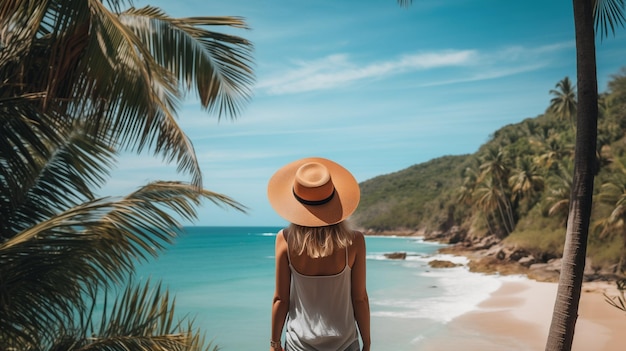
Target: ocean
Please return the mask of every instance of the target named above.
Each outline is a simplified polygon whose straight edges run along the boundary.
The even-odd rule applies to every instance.
[[[191,317],[208,339],[225,351],[269,350],[271,307],[274,285],[274,246],[275,236],[280,227],[185,227],[186,233],[157,258],[137,267],[136,278],[141,281],[149,279],[153,282],[160,281],[176,299],[175,308],[177,315]],[[445,331],[444,325],[457,316],[473,310],[502,284],[496,276],[470,273],[464,265],[455,268],[431,269],[427,263],[435,258],[466,264],[466,258],[436,254],[441,245],[410,237],[366,236],[367,254],[367,283],[371,313],[372,350],[418,350],[422,341]],[[387,259],[383,254],[392,252],[407,252],[406,260]]]

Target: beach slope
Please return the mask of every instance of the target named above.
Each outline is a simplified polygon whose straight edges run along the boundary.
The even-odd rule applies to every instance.
[[[522,279],[513,281],[507,281],[475,310],[460,316],[450,322],[440,336],[435,335],[420,343],[420,350],[429,351],[461,350],[468,351],[531,351],[544,350],[550,326],[557,289],[557,283],[546,283]],[[613,284],[597,282],[584,284],[579,309],[579,314],[572,351],[623,351],[626,346],[626,314],[607,303],[603,292],[616,297],[617,291]]]

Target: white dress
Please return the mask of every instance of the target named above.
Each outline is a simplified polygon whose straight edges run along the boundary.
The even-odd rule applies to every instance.
[[[289,256],[289,265],[291,273],[290,304],[286,325],[286,351],[344,351],[359,350],[358,334],[355,320],[351,294],[351,268],[348,263],[348,251],[346,247],[346,264],[343,270],[338,274],[325,276],[310,276],[301,274],[292,266]]]

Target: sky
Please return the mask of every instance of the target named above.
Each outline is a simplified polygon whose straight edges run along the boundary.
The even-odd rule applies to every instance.
[[[498,128],[543,114],[551,98],[549,91],[566,76],[576,82],[573,14],[571,1],[433,0],[414,0],[412,6],[402,9],[395,0],[176,0],[134,0],[134,7],[157,6],[173,17],[214,16],[242,16],[251,29],[227,30],[251,41],[254,46],[254,67],[256,78],[252,98],[235,120],[211,115],[202,110],[196,98],[190,95],[178,112],[179,123],[193,143],[202,169],[205,189],[230,196],[249,208],[246,214],[207,202],[198,208],[198,221],[184,225],[235,226],[279,226],[287,223],[271,209],[266,197],[266,182],[278,168],[300,158],[314,156],[329,158],[348,168],[359,182],[405,169],[441,156],[474,153]],[[125,195],[145,183],[156,180],[190,180],[190,175],[177,173],[175,165],[167,165],[149,154],[122,156],[109,182],[102,190],[103,195]],[[626,28],[619,28],[615,35],[597,41],[598,89],[605,92],[610,77],[626,65]]]

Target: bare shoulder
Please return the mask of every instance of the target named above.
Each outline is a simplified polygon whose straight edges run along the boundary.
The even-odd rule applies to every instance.
[[[359,231],[353,231],[354,234],[351,246],[349,252],[350,252],[351,266],[354,270],[355,267],[362,267],[365,262],[366,252],[365,239],[363,233]],[[361,271],[360,269],[357,271]]]
[[[353,230],[355,240],[359,240],[364,241],[364,234],[362,232],[355,230]]]
[[[277,233],[275,243],[276,241],[276,251],[286,251],[287,247],[287,243],[286,240],[284,233],[284,232],[282,229]]]
[[[276,236],[276,241],[285,241],[284,230],[285,229],[280,229],[282,230],[279,230]]]
[[[288,251],[288,245],[282,229],[276,234],[275,247],[275,258],[277,263],[277,267],[284,267],[284,265],[288,264],[289,260]]]
[[[365,240],[364,235],[362,232],[358,231],[354,230],[356,231],[353,231],[354,235],[353,240],[353,247],[354,245],[357,249],[361,248],[365,248]]]

